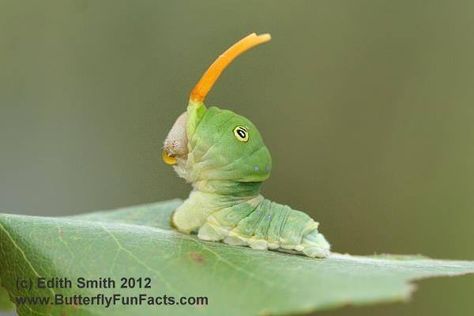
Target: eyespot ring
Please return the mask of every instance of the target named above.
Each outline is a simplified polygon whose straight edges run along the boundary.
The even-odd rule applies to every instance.
[[[249,135],[248,130],[246,127],[240,126],[236,126],[233,131],[234,135],[237,139],[238,140],[242,142],[247,142],[249,139]]]

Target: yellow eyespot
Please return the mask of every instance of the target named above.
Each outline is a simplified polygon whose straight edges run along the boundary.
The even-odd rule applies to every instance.
[[[169,165],[175,165],[177,163],[176,158],[177,157],[172,156],[167,153],[167,151],[163,150],[162,153],[162,158],[165,163]]]
[[[237,126],[233,131],[235,136],[237,139],[238,140],[242,142],[247,142],[249,139],[248,129],[242,126]]]

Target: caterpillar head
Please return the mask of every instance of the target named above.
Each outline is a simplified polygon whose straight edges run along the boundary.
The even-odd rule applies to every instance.
[[[270,40],[270,34],[257,35],[253,33],[239,41],[217,58],[204,74],[192,91],[186,112],[179,116],[165,139],[162,157],[164,162],[174,167],[178,175],[193,183],[213,181],[261,182],[269,177],[271,169],[271,157],[268,149],[264,144],[261,136],[254,124],[246,118],[228,110],[223,110],[216,107],[207,108],[204,103],[204,99],[224,69],[239,55],[252,47]]]

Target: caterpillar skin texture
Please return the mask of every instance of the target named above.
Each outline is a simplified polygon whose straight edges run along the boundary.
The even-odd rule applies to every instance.
[[[179,117],[170,131],[164,143],[163,158],[166,163],[173,165],[178,175],[193,185],[193,189],[188,198],[173,212],[172,223],[182,233],[197,233],[198,238],[209,241],[222,241],[226,244],[248,246],[255,249],[272,249],[280,251],[301,253],[310,257],[327,257],[330,252],[330,245],[318,230],[318,223],[301,211],[293,210],[288,206],[276,203],[264,198],[260,193],[261,183],[269,177],[272,166],[271,155],[255,125],[246,118],[231,111],[213,107],[207,108],[201,100],[191,98],[186,112]]]

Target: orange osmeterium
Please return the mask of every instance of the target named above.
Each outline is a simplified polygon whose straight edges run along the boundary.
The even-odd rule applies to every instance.
[[[193,89],[190,96],[190,101],[197,103],[203,102],[209,91],[210,91],[217,80],[226,67],[237,57],[248,50],[258,45],[269,41],[271,38],[270,34],[266,34],[256,35],[256,33],[252,33],[234,44],[215,60],[207,70]]]

